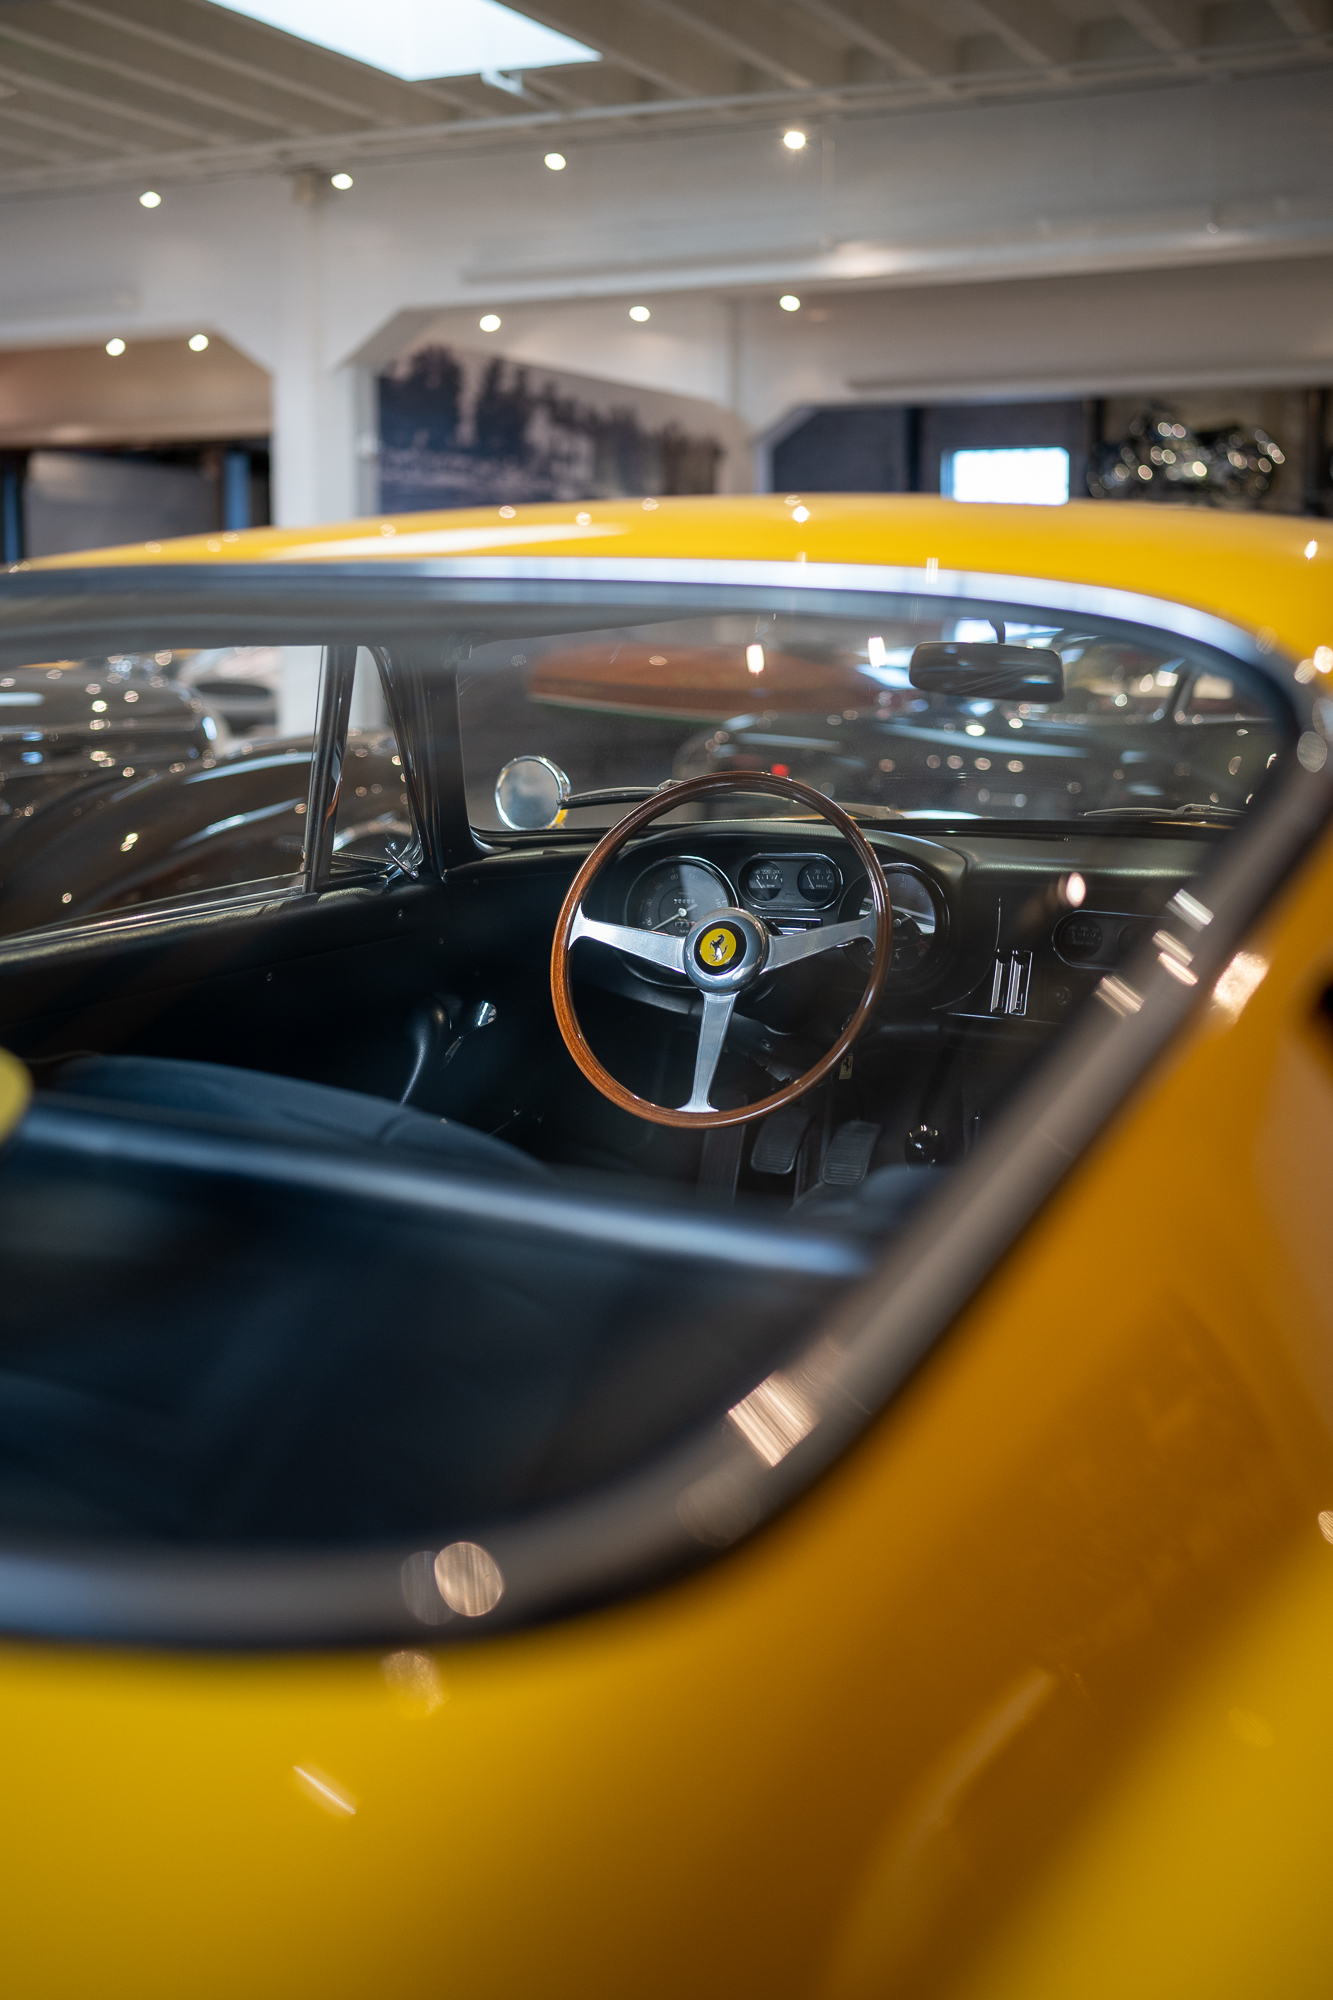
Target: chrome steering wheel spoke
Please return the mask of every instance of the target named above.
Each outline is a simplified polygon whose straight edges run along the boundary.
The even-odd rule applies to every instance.
[[[792,934],[771,936],[764,970],[777,970],[796,962],[859,940],[866,940],[873,944],[876,937],[875,917],[873,912],[854,920]]]
[[[590,938],[657,966],[684,974],[684,939],[633,927],[603,922],[588,918],[580,906],[570,928],[569,941],[571,945],[580,938]]]
[[[738,994],[733,992],[705,993],[704,998],[692,1089],[689,1099],[677,1109],[684,1113],[705,1113],[713,1110],[709,1095]]]

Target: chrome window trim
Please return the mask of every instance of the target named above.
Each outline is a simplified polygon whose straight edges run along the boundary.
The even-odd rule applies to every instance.
[[[932,600],[971,598],[1064,612],[1076,617],[1103,617],[1152,627],[1265,668],[1276,655],[1262,653],[1249,631],[1213,613],[1175,601],[1111,586],[1091,585],[997,572],[851,563],[784,562],[626,556],[602,558],[528,557],[470,557],[393,563],[394,571],[442,579],[703,585],[749,588],[776,585],[797,590],[916,597]],[[387,565],[374,565],[372,573],[383,575]],[[356,566],[363,577],[370,566]]]

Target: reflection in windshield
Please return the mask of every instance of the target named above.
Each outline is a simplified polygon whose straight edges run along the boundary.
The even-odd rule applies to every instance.
[[[928,619],[882,616],[872,629],[849,618],[736,614],[530,639],[475,648],[459,682],[469,803],[475,825],[498,827],[492,794],[496,772],[514,755],[543,754],[569,773],[573,792],[683,780],[714,772],[765,772],[804,780],[841,803],[899,816],[1076,821],[1088,813],[1221,818],[1245,809],[1285,740],[1286,725],[1273,692],[1251,668],[1184,648],[1177,637],[1027,616],[1024,622],[937,613]],[[924,692],[910,683],[910,655],[922,641],[990,642],[999,629],[1009,644],[1057,653],[1063,668],[1064,697],[1050,703],[962,698]],[[718,806],[729,816],[769,810],[759,797]],[[604,807],[571,811],[571,825],[605,823]]]

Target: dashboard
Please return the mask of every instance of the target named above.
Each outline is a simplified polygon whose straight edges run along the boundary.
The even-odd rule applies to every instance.
[[[702,918],[723,907],[740,907],[761,918],[777,934],[794,934],[870,912],[871,905],[863,871],[857,863],[849,880],[845,863],[823,849],[780,850],[752,853],[729,875],[720,865],[692,854],[655,861],[633,882],[625,899],[623,921],[631,926],[683,937]],[[917,971],[947,926],[947,905],[922,872],[887,861],[885,867],[894,919],[893,972]]]
[[[1195,877],[1212,844],[1193,830],[1178,836],[1073,831],[1020,835],[1007,830],[950,831],[947,837],[866,827],[886,874],[894,918],[894,951],[879,1010],[885,1017],[1031,1028],[1059,1025],[1105,974],[1147,940],[1171,895]],[[590,915],[680,937],[717,908],[742,907],[779,934],[804,931],[869,913],[865,873],[846,841],[824,828],[799,831],[768,820],[762,828],[737,822],[670,827],[632,844],[615,859],[594,889]],[[865,980],[871,947],[860,942],[809,960],[805,989],[808,1011],[837,1011]],[[618,989],[666,1005],[686,986],[681,977],[619,955]]]

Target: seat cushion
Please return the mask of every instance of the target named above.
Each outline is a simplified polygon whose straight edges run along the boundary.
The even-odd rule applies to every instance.
[[[41,1073],[42,1088],[56,1093],[200,1115],[272,1134],[310,1139],[322,1135],[332,1143],[386,1148],[433,1156],[440,1164],[499,1177],[545,1179],[549,1170],[519,1149],[474,1129],[384,1099],[331,1086],[217,1064],[148,1056],[84,1055],[69,1059]]]

